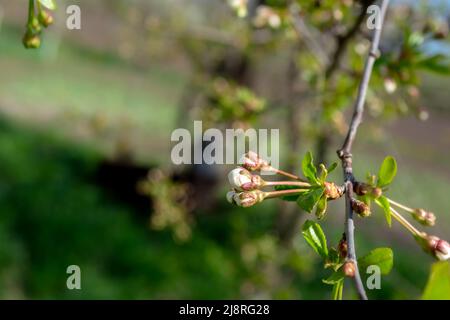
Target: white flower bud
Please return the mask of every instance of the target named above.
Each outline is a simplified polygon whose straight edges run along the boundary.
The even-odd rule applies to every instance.
[[[255,152],[251,151],[246,154],[244,154],[240,160],[240,162],[244,168],[250,171],[256,171],[260,170],[264,167],[269,165],[268,162],[259,157]]]
[[[439,260],[444,261],[449,259],[450,257],[450,244],[446,241],[439,238],[435,236],[429,236],[427,237],[428,251],[429,251]]]

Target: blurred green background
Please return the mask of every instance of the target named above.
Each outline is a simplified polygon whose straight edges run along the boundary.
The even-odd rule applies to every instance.
[[[279,214],[284,204],[272,201],[244,210],[233,207],[225,201],[227,167],[217,168],[213,187],[201,185],[194,204],[185,199],[180,203],[167,196],[181,184],[189,189],[199,181],[170,163],[171,132],[181,124],[189,129],[199,114],[182,109],[187,94],[196,85],[198,68],[191,55],[202,58],[201,53],[212,45],[198,35],[209,37],[209,28],[226,25],[232,35],[245,28],[224,1],[76,1],[82,7],[82,31],[65,30],[64,6],[70,1],[61,2],[55,17],[58,23],[45,32],[42,49],[35,51],[24,50],[21,42],[26,16],[26,1],[0,0],[0,297],[6,299],[150,299],[157,298],[222,299],[237,298],[326,299],[330,298],[330,287],[320,281],[328,274],[302,238],[298,229],[285,245],[279,235]],[[423,95],[419,104],[427,108],[428,121],[421,121],[411,112],[387,118],[379,128],[370,120],[364,124],[355,151],[354,169],[363,177],[367,171],[375,172],[385,155],[395,155],[399,165],[399,174],[390,192],[393,197],[414,207],[425,207],[436,213],[439,221],[433,233],[448,239],[450,228],[448,188],[450,181],[450,111],[448,107],[450,78],[440,75],[421,74]],[[382,278],[382,289],[368,292],[372,299],[415,299],[421,296],[433,260],[419,249],[413,239],[396,224],[390,230],[378,210],[370,220],[357,220],[358,253],[363,254],[376,247],[391,246],[396,254],[392,274]],[[264,79],[253,86],[260,96],[275,101],[273,111],[263,113],[255,126],[279,128],[283,143],[280,148],[286,164],[289,156],[286,100],[279,99],[284,93],[283,82],[272,83],[283,68],[289,51],[283,41],[276,52],[252,54],[252,74]],[[336,245],[343,231],[343,203],[331,204],[332,209],[323,223],[330,244]],[[66,268],[74,263],[82,269],[82,290],[68,290]],[[162,168],[166,178],[159,178],[149,193],[160,198],[156,200],[142,194],[148,170],[158,177],[153,168]],[[299,156],[315,147],[314,136],[306,130],[299,142]],[[327,153],[328,162],[336,160],[334,151],[340,146],[342,135],[336,134]],[[155,219],[155,215],[165,215],[164,208],[174,212],[175,218]],[[352,285],[347,283],[345,297],[354,298]],[[332,175],[341,182],[340,172]],[[298,223],[308,218],[304,213]]]

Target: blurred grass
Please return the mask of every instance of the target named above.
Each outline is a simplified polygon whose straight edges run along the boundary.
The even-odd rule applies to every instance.
[[[20,42],[20,30],[5,27],[0,34],[0,69],[4,75],[0,77],[0,106],[15,117],[44,124],[49,129],[55,129],[62,133],[71,134],[77,130],[77,125],[87,122],[93,132],[86,141],[91,141],[100,145],[111,140],[111,133],[124,132],[128,135],[139,136],[144,148],[135,148],[136,150],[143,149],[144,157],[148,160],[149,149],[155,148],[167,152],[153,152],[152,157],[158,157],[161,153],[168,154],[167,144],[152,137],[166,135],[174,124],[176,106],[180,92],[185,81],[183,75],[168,68],[158,65],[144,71],[130,65],[109,54],[92,51],[73,45],[63,45],[55,58],[47,56],[45,50],[32,51],[24,50]],[[99,134],[101,130],[105,139]]]

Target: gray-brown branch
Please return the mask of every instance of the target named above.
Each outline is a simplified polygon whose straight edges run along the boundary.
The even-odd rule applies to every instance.
[[[354,263],[356,268],[354,279],[355,285],[360,299],[367,300],[367,295],[364,288],[358,268],[357,261],[354,238],[354,222],[353,217],[354,213],[352,207],[351,202],[353,195],[353,184],[355,180],[352,167],[352,147],[358,128],[361,123],[364,111],[364,107],[369,83],[371,76],[374,64],[379,54],[378,49],[385,17],[390,0],[382,0],[379,20],[381,28],[375,29],[368,57],[365,66],[362,80],[360,84],[352,118],[346,138],[342,148],[338,151],[338,155],[341,160],[344,173],[344,179],[346,191],[346,213],[345,232],[348,245],[348,252],[346,260]]]

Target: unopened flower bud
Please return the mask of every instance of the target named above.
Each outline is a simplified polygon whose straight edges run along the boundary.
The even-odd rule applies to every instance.
[[[370,207],[365,203],[361,201],[354,199],[352,199],[351,204],[354,211],[361,217],[367,217],[371,215]]]
[[[344,273],[346,277],[351,277],[352,279],[355,275],[356,271],[356,267],[354,262],[352,261],[346,261],[343,266],[343,273]]]
[[[338,249],[339,255],[341,258],[345,258],[347,256],[348,250],[348,244],[346,240],[347,239],[343,239],[345,238],[341,239],[338,245]]]
[[[344,189],[340,188],[333,183],[327,182],[325,182],[324,185],[325,188],[324,193],[327,198],[327,199],[334,200],[339,199],[343,194],[343,190]]]
[[[417,221],[423,225],[428,226],[434,226],[436,221],[436,216],[431,212],[418,208],[420,209],[415,209],[413,214],[413,218]]]
[[[23,40],[23,45],[28,49],[35,49],[40,47],[41,41],[39,35],[33,34],[29,32],[28,32],[24,35]]]
[[[32,32],[36,33],[40,33],[42,29],[41,24],[38,18],[36,17],[34,17],[29,24],[29,30],[30,28]]]
[[[262,186],[264,182],[261,177],[256,175],[252,175],[249,171],[241,167],[239,167],[229,172],[228,178],[230,183],[233,188],[239,191],[249,191],[257,189]]]
[[[265,193],[259,190],[254,190],[252,191],[236,193],[234,194],[233,199],[235,204],[241,207],[249,207],[254,205],[263,201],[265,197]]]
[[[268,162],[259,157],[259,155],[252,151],[251,151],[246,154],[244,154],[241,160],[242,166],[246,169],[250,171],[258,171],[269,165]]]
[[[371,187],[371,186],[365,183],[357,182],[356,181],[353,185],[353,189],[356,194],[360,196],[364,196],[365,195],[370,191]]]
[[[450,244],[446,241],[439,238],[435,236],[427,236],[426,238],[426,242],[427,246],[426,251],[430,252],[433,256],[439,260],[444,261],[449,259],[450,257]]]
[[[52,15],[51,15],[45,11],[41,11],[38,16],[38,19],[40,23],[41,24],[46,28],[52,24],[53,24],[54,20]]]
[[[377,198],[381,197],[382,193],[383,193],[381,188],[375,187],[376,188],[372,188],[371,193],[371,195],[374,197],[372,198],[379,199]]]

